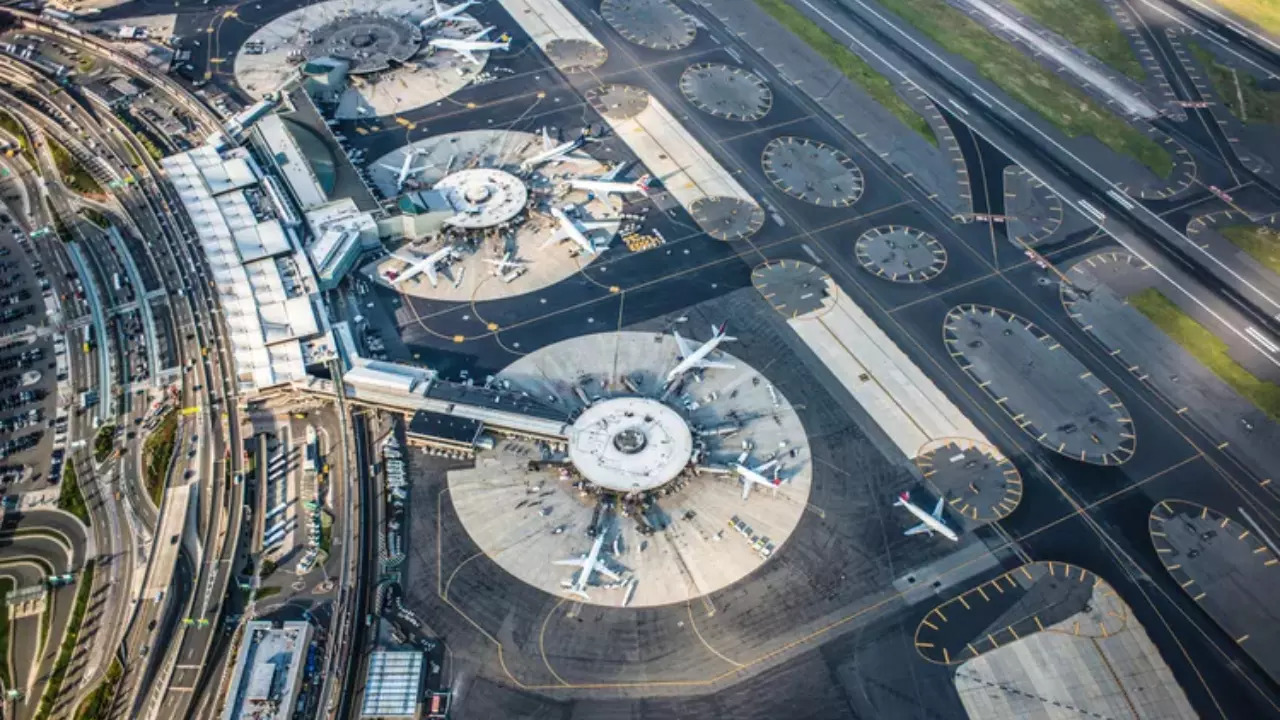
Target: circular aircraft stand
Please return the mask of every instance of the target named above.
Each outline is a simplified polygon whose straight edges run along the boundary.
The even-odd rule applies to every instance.
[[[752,236],[763,226],[765,218],[764,210],[758,205],[739,198],[718,196],[700,198],[692,203],[690,210],[692,217],[702,230],[715,239],[726,241],[734,241]]]
[[[762,154],[762,167],[767,177],[782,191],[795,198],[816,205],[827,207],[847,207],[854,204],[861,197],[864,187],[864,179],[861,170],[848,155],[836,148],[818,141],[792,136],[781,136],[770,141]]]
[[[778,313],[789,318],[823,310],[831,294],[836,288],[829,275],[814,265],[806,262],[794,260],[778,260],[768,262],[756,267],[752,274],[752,284]]]
[[[1005,518],[1019,505],[1023,491],[1021,476],[1015,466],[994,447],[986,443],[965,438],[939,438],[925,443],[914,460],[923,478],[935,491],[938,496],[946,498],[951,510],[963,518],[965,531]]]
[[[773,100],[772,91],[759,76],[743,68],[717,63],[700,63],[691,66],[685,70],[680,79],[680,88],[685,97],[698,109],[716,117],[743,122],[752,122],[764,118],[771,109]]]
[[[934,237],[920,230],[905,226],[888,225],[873,228],[863,233],[855,243],[855,254],[862,267],[876,276],[898,283],[922,283],[940,275],[947,263],[947,254],[942,244]]]
[[[668,0],[603,0],[600,7],[600,14],[622,37],[637,45],[657,50],[674,50],[690,46],[697,35],[694,20]]]
[[[623,120],[635,117],[648,107],[650,97],[647,91],[638,87],[620,84],[608,84],[586,90],[584,96],[593,108],[603,116],[616,120]]]
[[[372,13],[358,13],[337,18],[312,31],[306,54],[308,58],[331,57],[342,59],[348,63],[347,72],[352,75],[360,75],[383,71],[404,63],[419,52],[423,39],[422,31],[414,24],[403,19]]]
[[[577,73],[596,69],[604,65],[608,57],[607,49],[600,45],[587,40],[572,38],[557,38],[548,42],[545,50],[547,55],[560,70],[567,73]]]

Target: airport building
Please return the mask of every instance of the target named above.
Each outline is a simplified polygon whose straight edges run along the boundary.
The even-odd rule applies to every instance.
[[[380,650],[370,654],[360,714],[360,718],[367,720],[398,720],[418,717],[419,701],[422,696],[424,657],[422,652],[415,650],[394,651]]]
[[[313,630],[307,622],[286,622],[277,624],[267,621],[250,621],[246,625],[231,680],[230,690],[221,720],[289,720],[293,715],[303,681],[305,664]]]

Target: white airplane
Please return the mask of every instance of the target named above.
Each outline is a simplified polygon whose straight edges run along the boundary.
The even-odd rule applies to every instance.
[[[904,535],[911,535],[926,533],[931,537],[935,531],[952,542],[957,542],[959,538],[956,532],[947,526],[943,518],[944,498],[939,498],[932,513],[927,512],[910,501],[910,492],[902,492],[893,506],[902,506],[922,522],[904,531]]]
[[[613,227],[617,221],[603,220],[579,221],[569,217],[561,208],[552,206],[551,211],[552,216],[556,218],[561,228],[542,245],[545,247],[553,243],[568,239],[577,244],[582,252],[588,255],[593,255],[607,248],[608,242],[602,246],[598,245],[587,236],[587,232]]]
[[[386,276],[393,286],[397,286],[413,277],[425,273],[432,287],[436,287],[438,283],[438,275],[437,270],[439,265],[452,261],[454,257],[454,248],[449,245],[424,257],[415,257],[392,253],[392,257],[407,263],[408,267],[401,271],[387,271]]]
[[[416,167],[412,167],[412,162],[415,157],[424,153],[421,150],[415,149],[405,153],[404,159],[399,167],[391,164],[382,163],[378,166],[396,173],[396,183],[397,189],[402,189],[407,181],[420,172],[430,166],[427,164]]]
[[[585,191],[607,197],[613,195],[627,195],[637,193],[647,195],[652,178],[650,174],[645,174],[633,182],[624,182],[616,180],[627,167],[627,163],[620,163],[603,175],[594,179],[571,179],[567,182],[571,188]]]
[[[452,50],[462,56],[470,62],[479,65],[483,63],[473,55],[474,52],[500,50],[505,51],[509,50],[511,36],[504,34],[496,41],[490,41],[482,39],[495,28],[492,26],[488,26],[464,38],[433,38],[427,43],[430,47],[437,50],[442,49]]]
[[[433,0],[434,13],[421,21],[418,26],[424,30],[431,26],[457,17],[470,7],[479,4],[478,0],[467,0],[459,4],[450,7],[442,6],[438,0]]]
[[[542,144],[543,150],[538,154],[527,159],[521,163],[521,169],[526,172],[545,163],[573,162],[578,163],[595,163],[595,159],[585,156],[571,154],[591,140],[587,130],[583,130],[575,139],[556,145],[552,140],[545,126],[542,130]]]
[[[501,259],[488,258],[484,258],[484,262],[494,265],[494,274],[501,275],[523,268],[528,264],[524,261],[515,259],[513,251],[507,251]]]
[[[690,370],[700,370],[709,368],[732,369],[732,364],[705,359],[724,341],[736,341],[736,338],[726,335],[727,322],[718,327],[712,326],[713,334],[710,339],[694,350],[678,331],[673,331],[673,335],[677,343],[680,362],[667,374],[667,382],[671,383]]]
[[[749,467],[745,465],[751,450],[750,444],[744,443],[744,449],[732,467],[739,476],[743,484],[742,500],[748,499],[751,490],[754,485],[759,485],[776,490],[782,482],[779,476],[780,468],[777,457],[754,467]],[[770,468],[774,469],[772,475],[768,476],[762,474]]]
[[[566,592],[583,600],[588,600],[587,588],[592,575],[597,572],[616,581],[620,581],[622,577],[609,569],[599,558],[605,539],[606,533],[602,531],[597,535],[589,554],[579,558],[552,561],[556,565],[580,567],[573,580],[566,584]]]

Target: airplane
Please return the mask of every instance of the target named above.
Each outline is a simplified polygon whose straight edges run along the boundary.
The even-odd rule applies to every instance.
[[[637,193],[647,195],[652,176],[646,173],[633,182],[622,182],[616,180],[627,167],[627,163],[620,163],[603,175],[594,179],[571,179],[567,182],[570,188],[590,192],[607,197],[613,195],[626,195]]]
[[[408,267],[401,272],[387,271],[386,276],[393,286],[397,286],[407,280],[425,272],[432,287],[436,287],[438,283],[437,267],[442,263],[446,263],[452,260],[454,256],[454,248],[449,245],[435,252],[420,258],[392,253],[392,257],[407,263]]]
[[[484,258],[484,262],[494,265],[494,273],[500,275],[513,270],[524,268],[527,263],[521,260],[515,259],[513,251],[507,251],[501,259],[488,258]]]
[[[717,349],[720,343],[727,341],[736,341],[736,338],[726,335],[727,322],[718,327],[712,326],[713,337],[694,350],[689,344],[677,331],[673,331],[673,335],[677,343],[680,361],[668,374],[666,379],[668,383],[673,382],[687,372],[691,370],[700,370],[709,368],[732,369],[734,365],[722,362],[706,360],[708,356]]]
[[[779,475],[780,468],[777,457],[754,467],[749,467],[745,465],[752,447],[744,441],[742,452],[732,466],[733,470],[738,474],[743,483],[742,500],[748,499],[751,489],[755,484],[775,489],[780,486],[782,482]],[[761,474],[772,468],[773,472],[771,476]]]
[[[615,225],[616,221],[604,220],[580,221],[569,217],[564,210],[558,207],[552,207],[550,213],[556,218],[561,228],[544,243],[543,247],[565,239],[570,239],[578,245],[582,252],[588,255],[593,255],[607,248],[608,244],[597,246],[585,233],[597,230],[609,228]]]
[[[570,154],[592,140],[588,131],[584,129],[575,139],[556,145],[552,141],[546,127],[542,128],[542,151],[536,155],[527,159],[521,163],[521,169],[526,172],[544,163],[572,162],[577,163],[592,163],[596,162],[593,158]]]
[[[491,25],[463,38],[432,38],[427,44],[435,50],[446,49],[454,51],[473,64],[482,65],[481,61],[473,55],[473,52],[499,50],[508,51],[511,39],[509,35],[504,34],[496,41],[482,40],[495,28]]]
[[[596,537],[590,552],[581,558],[552,561],[556,565],[580,567],[573,580],[566,584],[566,592],[583,600],[589,600],[587,589],[592,574],[597,572],[608,577],[613,580],[620,581],[622,577],[611,571],[599,558],[607,533],[601,531]]]
[[[467,0],[459,4],[450,7],[442,6],[438,0],[433,0],[434,13],[421,21],[418,26],[424,30],[435,24],[456,18],[462,13],[470,7],[479,4],[478,0]]]
[[[956,532],[947,526],[943,517],[944,498],[939,498],[932,513],[928,513],[910,501],[910,492],[902,492],[893,505],[904,507],[913,515],[922,522],[906,530],[903,535],[912,535],[926,533],[931,537],[935,531],[952,542],[957,542],[959,538]]]
[[[415,148],[405,154],[402,164],[398,167],[394,165],[383,163],[378,166],[396,173],[396,183],[397,189],[402,189],[408,180],[418,173],[429,167],[429,164],[416,167],[411,167],[411,163],[416,156],[424,152]]]

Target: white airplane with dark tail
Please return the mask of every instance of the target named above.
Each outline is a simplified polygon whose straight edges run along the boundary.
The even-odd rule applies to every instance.
[[[551,215],[559,222],[559,229],[544,243],[543,247],[568,239],[573,241],[586,256],[595,255],[608,247],[608,242],[599,245],[586,235],[590,232],[616,227],[617,220],[588,220],[582,221],[571,218],[563,209],[553,206],[550,211]]]
[[[742,496],[743,500],[748,499],[752,487],[757,485],[776,490],[782,483],[779,473],[781,469],[777,457],[753,467],[746,466],[751,450],[751,444],[744,442],[742,452],[732,465],[732,469],[737,473],[743,484]],[[769,475],[763,474],[770,469],[774,471]]]
[[[635,181],[627,182],[617,180],[627,167],[628,163],[619,163],[603,175],[592,179],[585,179],[575,178],[567,181],[570,188],[584,191],[607,197],[614,195],[627,195],[639,193],[647,196],[652,180],[652,175],[644,174]]]
[[[737,341],[735,337],[727,336],[726,331],[727,323],[723,323],[718,327],[712,326],[713,334],[710,339],[695,349],[677,331],[673,331],[673,335],[677,343],[679,362],[668,374],[666,379],[668,383],[674,382],[685,373],[692,370],[701,370],[710,368],[727,369],[734,369],[732,364],[707,359],[710,354],[715,352],[722,342],[731,341]]]
[[[599,557],[605,541],[606,533],[602,531],[597,535],[589,553],[579,558],[552,561],[554,565],[571,566],[579,568],[573,579],[564,583],[564,588],[567,593],[585,601],[590,599],[587,592],[593,573],[599,573],[615,581],[622,581],[621,576],[611,570],[601,561]]]
[[[442,6],[439,0],[433,0],[433,6],[434,10],[433,14],[424,19],[419,23],[419,27],[424,30],[436,24],[457,18],[466,10],[471,7],[479,4],[478,0],[470,0],[451,6]]]
[[[496,28],[489,26],[463,38],[433,38],[428,41],[428,46],[435,50],[444,49],[454,51],[470,62],[477,65],[483,64],[473,53],[482,51],[509,50],[511,39],[509,35],[504,34],[495,41],[484,40],[486,36]]]
[[[431,165],[429,164],[413,167],[412,163],[415,157],[425,152],[416,148],[405,153],[402,163],[399,167],[392,164],[384,163],[378,166],[396,173],[396,186],[398,190],[403,188],[408,181],[419,173],[426,169]]]
[[[947,526],[943,518],[944,498],[939,498],[931,514],[910,501],[910,493],[903,491],[893,505],[903,507],[922,522],[904,531],[904,535],[913,535],[924,533],[931,537],[935,531],[952,542],[957,542],[959,538],[956,532]]]
[[[546,127],[542,128],[542,151],[521,163],[521,169],[527,172],[543,164],[567,162],[578,163],[596,163],[597,161],[586,155],[574,154],[575,151],[581,148],[592,139],[588,131],[584,130],[574,139],[558,144],[554,143]]]
[[[436,287],[438,283],[438,270],[439,266],[453,261],[455,252],[453,246],[447,246],[424,257],[415,257],[392,252],[392,257],[408,264],[401,272],[389,271],[384,274],[393,286],[397,286],[412,278],[425,273],[432,287]]]

